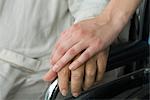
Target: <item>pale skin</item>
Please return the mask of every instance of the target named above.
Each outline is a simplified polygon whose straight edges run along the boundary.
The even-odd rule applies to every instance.
[[[52,53],[51,62],[54,66],[53,65],[53,70],[51,70],[44,76],[46,77],[50,77],[46,80],[53,80],[57,73],[55,72],[59,72],[63,67],[67,66],[70,70],[75,71],[75,69],[82,67],[84,63],[90,59],[99,52],[101,53],[103,51],[108,47],[109,47],[112,42],[116,39],[120,32],[130,19],[130,18],[135,11],[141,0],[110,0],[109,4],[107,6],[100,15],[95,18],[86,20],[79,22],[78,23],[73,25],[68,29],[66,31],[62,32],[60,37],[56,43]],[[79,55],[77,59],[73,60],[77,55]],[[72,61],[71,64],[67,65],[72,59],[73,63]],[[59,75],[59,80],[61,80],[60,76]],[[67,81],[66,83],[63,84],[67,84]]]
[[[116,38],[120,32],[127,23],[130,18],[139,4],[141,0],[110,0],[109,4],[107,6],[100,15],[95,18],[79,22],[79,23],[73,25],[68,29],[61,33],[61,35],[56,43],[52,53],[51,62],[54,66],[53,65],[53,70],[57,72],[63,67],[77,55],[80,53],[82,53],[81,54],[78,59],[77,59],[70,64],[69,69],[73,70],[80,66],[94,55],[99,52],[103,50],[111,44]]]

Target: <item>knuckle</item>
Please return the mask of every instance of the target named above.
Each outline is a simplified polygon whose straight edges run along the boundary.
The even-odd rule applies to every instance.
[[[85,30],[81,28],[78,30],[78,32],[77,37],[81,37],[80,38],[84,37],[88,35],[88,32]]]
[[[95,77],[95,71],[87,70],[86,73],[87,77]]]
[[[62,66],[66,63],[65,62],[64,63],[61,59],[57,64],[57,66]]]
[[[72,74],[72,79],[75,80],[80,80],[82,76],[82,74],[80,73],[76,73]]]
[[[69,50],[69,55],[76,55],[77,53],[77,51],[76,50],[72,48],[72,49]]]
[[[66,76],[68,73],[68,69],[64,68],[61,70],[59,71],[61,72],[58,72],[59,77],[64,76]]]
[[[89,51],[85,51],[87,52],[84,54],[84,59],[89,59],[90,58],[90,54]]]
[[[79,66],[82,64],[82,61],[78,59],[76,61],[75,59],[75,64]]]
[[[86,33],[86,29],[85,31],[83,27],[82,29],[82,25],[79,23],[78,23],[74,25],[74,30],[79,30],[77,32],[77,36],[82,36],[88,33],[87,31]]]
[[[58,53],[59,51],[59,54],[63,55],[65,52],[65,48],[63,46],[59,46]]]
[[[72,77],[73,80],[79,80],[80,78],[80,76],[76,75],[78,76],[74,75]]]

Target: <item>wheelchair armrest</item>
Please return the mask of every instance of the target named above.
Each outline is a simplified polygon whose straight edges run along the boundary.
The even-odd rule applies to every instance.
[[[108,60],[108,62],[107,66],[106,71],[109,71],[124,65],[127,65],[135,61],[136,61],[147,58],[149,55],[149,46],[147,42],[145,41],[138,41],[134,42],[130,42],[122,44],[117,45],[111,48],[110,53]]]
[[[108,98],[106,99],[114,98],[119,94],[130,89],[134,89],[138,87],[143,88],[147,88],[142,92],[141,91],[140,95],[137,96],[137,97],[139,96],[139,98],[141,94],[144,96],[144,95],[148,95],[150,96],[149,86],[150,82],[149,80],[150,76],[150,69],[148,68],[145,68],[138,70],[134,72],[133,72],[121,77],[118,79],[112,81],[103,85],[100,85],[98,84],[92,88],[84,92],[80,95],[80,99],[83,100],[99,99],[103,99],[101,100]],[[122,98],[128,97],[125,100],[128,98],[133,97],[129,94],[135,94],[133,93],[135,92],[135,93],[141,90],[138,89],[138,91],[135,91],[130,93],[123,97],[120,98]],[[70,97],[70,98],[67,99],[69,100],[74,97]],[[143,99],[139,99],[137,100],[141,100]],[[118,99],[117,96],[116,99]],[[144,99],[147,100],[149,99]],[[148,98],[147,96],[146,98]],[[74,100],[76,100],[75,98]],[[121,99],[123,100],[125,99]]]
[[[110,53],[109,57],[106,71],[112,70],[121,66],[124,65],[131,63],[134,61],[141,59],[143,59],[147,57],[149,53],[149,47],[147,43],[148,42],[139,41],[137,42],[130,42],[114,46],[115,47],[111,47]],[[105,87],[102,87],[98,85],[95,86],[87,91],[83,92],[79,97],[80,97],[84,100],[86,100],[92,98],[101,98],[99,97],[105,98],[106,95],[109,97],[111,97],[119,92],[120,92],[125,89],[128,89],[126,88],[119,88],[121,90],[117,90],[113,95],[109,94],[110,93],[109,90],[111,91],[111,90],[106,88],[106,87],[112,84],[113,85],[110,88],[115,84],[116,84],[115,86],[123,84],[124,85],[122,82],[120,84],[118,81],[114,81],[113,84],[112,83],[105,85],[103,86]],[[58,87],[54,92],[51,98],[51,100],[55,100],[56,97],[59,91]],[[74,100],[75,98],[71,96],[68,97],[67,96],[65,100]],[[103,91],[98,91],[102,89],[103,89],[107,90],[103,93]],[[114,88],[113,86],[113,90],[118,88]],[[105,94],[105,95],[99,95],[102,94],[100,93]],[[131,78],[127,78],[126,80],[130,79]],[[139,82],[138,80],[139,84],[142,84]],[[104,93],[108,93],[108,96],[107,94]],[[133,86],[135,85],[130,85]],[[125,82],[124,80],[123,82]],[[127,84],[126,82],[125,84]]]

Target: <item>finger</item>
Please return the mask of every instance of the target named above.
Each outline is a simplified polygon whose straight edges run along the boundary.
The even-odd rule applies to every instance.
[[[66,64],[70,61],[82,51],[86,48],[88,47],[81,42],[80,42],[78,43],[68,50],[62,58],[53,66],[53,70],[57,72]]]
[[[105,50],[99,53],[97,57],[97,76],[96,80],[98,83],[98,81],[102,80],[106,67],[107,63],[108,55],[108,51],[109,53],[108,49],[106,50]]]
[[[70,70],[74,70],[84,63],[86,62],[84,61],[86,61],[94,55],[97,51],[98,50],[93,47],[90,47],[88,48],[81,54],[77,60],[73,61],[73,62],[69,67]]]
[[[60,37],[55,44],[55,45],[52,51],[50,58],[51,58],[50,61],[53,66],[56,62],[53,58],[56,53],[57,50],[60,45],[61,42],[62,44],[61,39]],[[65,30],[65,31],[61,33],[61,37],[65,36],[65,35],[67,32],[67,30]]]
[[[51,82],[57,77],[57,73],[50,69],[45,75],[44,74],[43,80]]]
[[[83,87],[84,90],[86,90],[94,84],[96,77],[96,71],[97,67],[96,62],[96,57],[95,56],[88,61],[87,62],[85,68],[85,77]]]
[[[66,96],[68,92],[69,82],[70,75],[70,71],[68,67],[70,65],[66,65],[62,70],[58,72],[58,81],[59,89],[63,96]]]
[[[73,71],[71,71],[71,92],[74,97],[76,97],[80,94],[82,87],[83,83],[84,71],[84,65],[81,66],[77,69]]]
[[[65,39],[61,37],[60,36],[60,40],[58,44],[60,45],[56,48],[58,49],[55,49],[55,53],[53,54],[52,61],[54,64],[62,57],[63,57],[63,56],[66,52],[67,51],[72,47],[78,42],[77,40],[71,37],[69,37]]]
[[[60,58],[60,57],[64,55],[67,49],[68,48],[64,48],[64,46],[60,45],[57,47],[57,50],[56,48],[54,53],[53,54],[53,58],[52,56],[51,60],[53,63],[54,66],[56,63]],[[59,44],[60,44],[60,43],[59,42]]]
[[[52,58],[56,50],[59,46],[61,42],[59,41],[61,41],[60,38],[56,41],[56,42],[53,49],[52,50],[50,58],[51,57]],[[67,30],[66,30],[60,34],[62,35],[60,36],[65,36],[65,35],[67,32]]]
[[[52,50],[50,57],[50,62],[53,66],[56,62],[53,60],[53,55],[54,57],[55,52],[59,46],[60,44],[60,40],[58,40],[55,45],[53,49]]]

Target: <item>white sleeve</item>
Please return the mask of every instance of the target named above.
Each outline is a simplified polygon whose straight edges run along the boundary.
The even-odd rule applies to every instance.
[[[80,21],[83,20],[87,19],[92,18],[100,14],[107,4],[108,4],[109,0],[68,0],[69,8],[70,11],[72,15],[75,19],[75,23]]]

